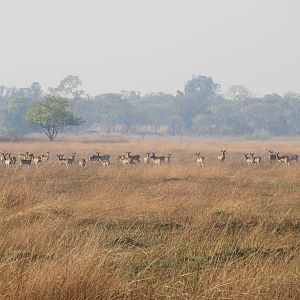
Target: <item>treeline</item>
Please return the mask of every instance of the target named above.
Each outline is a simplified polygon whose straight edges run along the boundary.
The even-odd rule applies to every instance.
[[[267,95],[261,98],[253,96],[247,88],[237,85],[230,88],[225,95],[220,93],[220,85],[214,82],[212,78],[204,76],[195,76],[185,84],[184,90],[178,90],[176,95],[168,94],[162,92],[143,95],[136,91],[120,91],[120,93],[103,94],[91,97],[81,89],[81,80],[75,76],[68,76],[60,82],[58,86],[43,93],[41,85],[35,81],[30,87],[22,89],[0,86],[0,136],[16,136],[20,137],[37,131],[46,130],[50,124],[56,136],[61,130],[83,134],[126,134],[149,135],[186,135],[209,136],[246,136],[250,138],[265,138],[276,136],[300,135],[300,95],[291,92],[283,96],[276,94]],[[56,106],[55,114],[48,112]]]

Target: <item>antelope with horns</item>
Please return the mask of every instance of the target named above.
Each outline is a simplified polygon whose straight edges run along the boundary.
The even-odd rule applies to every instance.
[[[125,155],[121,155],[120,157],[119,155],[119,160],[122,164],[123,163],[124,166],[129,165],[135,164],[133,163],[133,159],[130,157],[126,157]]]
[[[268,153],[269,151],[269,161],[271,164],[277,161],[277,157],[275,153],[274,152],[274,151],[267,149],[266,150]]]
[[[220,162],[224,163],[226,158],[225,154],[227,150],[221,150],[220,152],[222,153],[217,156],[217,157]]]
[[[243,154],[245,158],[245,160],[248,166],[254,165],[254,158],[252,156],[248,156],[248,153],[243,153]]]
[[[64,158],[64,155],[62,154],[57,154],[58,160],[60,165],[65,166],[68,168],[68,167],[72,165],[75,159],[75,156],[70,159],[71,158]]]
[[[75,163],[77,163],[79,167],[84,168],[88,167],[87,166],[87,162],[85,158],[81,159],[76,161],[78,162]]]
[[[250,154],[253,159],[254,164],[257,164],[259,167],[261,164],[261,160],[262,160],[260,156],[256,156],[255,158],[254,153],[250,153]]]
[[[10,167],[16,164],[16,157],[11,157],[11,153],[9,153],[5,156],[4,163],[6,167]]]
[[[47,154],[44,154],[40,155],[41,160],[49,160],[50,158],[50,153],[48,150]]]
[[[279,163],[283,163],[287,166],[289,165],[290,161],[289,156],[285,155],[281,156],[279,156],[279,152],[275,152],[276,154],[277,160]]]
[[[140,155],[131,155],[131,152],[126,152],[126,153],[125,157],[127,158],[131,158],[133,162],[134,163],[138,163],[139,165],[140,161]]]
[[[152,153],[151,157],[150,157],[154,163],[156,165],[161,166],[163,162],[164,163],[165,161],[165,157],[163,156],[156,156],[156,153]]]
[[[202,167],[204,167],[204,160],[205,160],[204,156],[201,156],[200,153],[195,153],[197,157],[196,160],[197,164]]]
[[[8,155],[8,153],[1,153],[0,158],[1,163],[4,163],[6,158]]]
[[[110,155],[106,154],[104,155],[100,155],[100,152],[96,152],[98,153],[92,155],[92,156],[87,159],[90,161],[96,161],[100,162],[103,159],[110,159]]]
[[[149,164],[150,162],[150,154],[152,153],[148,152],[144,154],[144,162],[145,164]]]
[[[104,167],[108,167],[111,163],[109,159],[102,159],[101,162],[103,166]]]
[[[30,157],[31,159],[37,168],[40,164],[41,166],[42,160],[41,156],[39,156],[35,157],[34,154],[30,154]]]

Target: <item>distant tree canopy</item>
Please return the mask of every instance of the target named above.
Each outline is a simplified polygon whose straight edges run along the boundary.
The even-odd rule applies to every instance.
[[[45,129],[45,133],[51,142],[54,140],[58,133],[59,129],[63,128],[67,126],[77,126],[83,123],[83,120],[80,118],[75,118],[71,112],[67,111],[68,103],[66,99],[56,96],[47,95],[43,98],[41,102],[36,103],[32,105],[26,113],[25,118],[27,122]]]
[[[64,127],[65,132],[69,132],[73,126],[80,126],[81,133],[94,134],[127,134],[150,135],[183,135],[206,136],[245,136],[251,138],[265,138],[275,136],[300,135],[300,95],[294,92],[290,92],[282,96],[275,93],[261,97],[256,97],[245,87],[241,85],[235,85],[229,88],[225,95],[220,94],[220,85],[211,78],[203,75],[195,76],[188,80],[183,89],[178,89],[174,95],[161,92],[142,95],[139,91],[123,90],[118,93],[109,93],[97,95],[93,97],[87,96],[81,88],[81,81],[79,77],[70,75],[60,81],[57,87],[49,89],[49,94],[44,95],[42,87],[38,82],[34,82],[30,87],[26,88],[9,87],[0,85],[0,136],[22,136],[43,129],[49,139],[53,140]]]

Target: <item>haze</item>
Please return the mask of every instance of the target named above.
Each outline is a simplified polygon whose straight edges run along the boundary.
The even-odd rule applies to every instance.
[[[5,85],[28,86],[34,81],[38,81],[45,87],[56,86],[61,79],[69,74],[78,75],[83,81],[85,90],[93,95],[105,92],[117,92],[123,89],[138,90],[144,93],[161,91],[173,93],[178,89],[182,89],[185,83],[194,74],[208,75],[221,84],[224,90],[234,84],[242,84],[258,95],[277,92],[282,94],[289,91],[300,92],[300,43],[299,36],[300,20],[299,16],[300,2],[296,0],[212,0],[181,0],[147,1],[143,0],[77,1],[65,0],[39,1],[35,0],[19,1],[2,1],[0,23],[1,39],[0,56],[1,62],[0,83]]]

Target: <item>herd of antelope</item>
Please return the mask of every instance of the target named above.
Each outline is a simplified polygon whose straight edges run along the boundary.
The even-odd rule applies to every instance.
[[[20,167],[25,166],[30,167],[32,164],[38,167],[45,161],[50,160],[50,151],[45,154],[37,155],[27,152],[18,155],[18,158],[10,153],[1,153],[0,160],[3,165],[7,167],[18,166]],[[88,167],[88,162],[99,162],[105,167],[109,167],[111,164],[111,156],[107,154],[102,155],[98,152],[87,158],[76,159],[76,152],[74,152],[69,156],[67,157],[63,154],[57,154],[58,163],[62,166],[69,167],[73,165],[77,165],[82,168]],[[171,153],[164,156],[157,156],[155,152],[148,152],[144,154],[143,160],[144,164],[148,164],[153,163],[154,165],[161,166],[165,164],[170,164],[171,160]],[[269,155],[269,161],[271,164],[277,162],[285,164],[287,167],[292,162],[298,162],[298,156],[297,154],[289,156],[287,155],[279,155],[279,152],[275,152],[266,148]],[[127,152],[124,154],[118,156],[118,162],[124,165],[133,165],[141,163],[141,156],[137,154],[133,156],[131,152]],[[253,153],[243,153],[244,159],[248,166],[260,166],[262,161],[262,156],[257,156]],[[205,167],[205,157],[199,153],[195,153],[197,166]],[[225,163],[227,150],[221,150],[219,155],[217,156],[217,160],[221,163]]]

